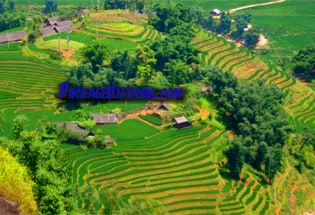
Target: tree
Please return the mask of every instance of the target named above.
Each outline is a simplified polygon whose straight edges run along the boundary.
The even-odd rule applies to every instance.
[[[243,39],[245,39],[246,43],[249,47],[254,48],[256,44],[257,43],[259,38],[260,32],[259,28],[255,27],[254,27],[250,29],[244,33],[243,34]]]
[[[114,214],[115,209],[118,204],[118,203],[120,200],[121,196],[119,188],[115,187],[109,187],[111,188],[107,188],[103,189],[103,193],[105,196],[105,208],[104,213],[107,214]]]
[[[29,33],[27,39],[29,44],[30,43],[32,44],[35,43],[36,39],[36,34],[34,32],[30,32],[32,33]]]
[[[244,28],[247,28],[247,21],[242,17],[237,17],[235,20],[236,24],[236,27],[239,35],[240,35],[244,32]]]
[[[82,65],[82,64],[80,65],[71,67],[70,69],[66,69],[64,70],[66,74],[69,84],[73,87],[79,88],[77,87],[83,87],[84,83],[84,78],[85,76],[89,76],[90,72],[91,69],[89,64],[86,64]]]
[[[231,177],[236,178],[234,179],[239,179],[242,169],[244,162],[244,154],[241,142],[241,139],[233,139],[229,144],[228,148],[224,151],[224,154],[227,156],[228,160],[228,165],[230,172]]]
[[[300,142],[301,148],[300,146],[300,151],[303,150],[304,146],[307,145],[311,145],[315,150],[315,132],[310,129],[307,127],[303,127],[303,128],[299,142]]]
[[[56,11],[57,11],[57,9],[58,5],[57,0],[45,0],[46,7],[45,5],[44,13],[50,13]]]
[[[272,182],[278,170],[280,169],[281,165],[281,161],[283,153],[283,152],[280,146],[279,145],[276,147],[269,147],[268,150],[267,154],[266,154],[264,163],[265,165],[265,169],[264,171],[267,177],[269,182]]]
[[[115,71],[122,74],[124,80],[128,80],[136,77],[138,63],[136,58],[128,54],[128,51],[122,52],[118,51],[113,57],[111,61],[111,68]]]
[[[15,3],[14,0],[9,0],[9,10],[14,10]]]
[[[310,82],[315,79],[315,46],[313,45],[301,50],[293,57],[291,61],[292,63],[292,70],[295,76],[298,76],[299,78],[308,82]]]
[[[222,12],[220,16],[220,19],[219,32],[228,33],[230,32],[231,26],[231,17],[227,14],[224,12]]]
[[[155,57],[155,53],[149,46],[145,45],[140,47],[136,50],[136,57],[139,63],[138,64],[138,68],[137,75],[139,78],[143,78],[143,82],[145,86],[146,84],[147,86],[148,82],[154,74],[154,71],[153,66],[155,65],[156,61]]]
[[[96,74],[103,65],[103,62],[105,59],[108,53],[107,48],[105,44],[99,41],[95,41],[97,42],[93,42],[87,45],[83,48],[81,49],[81,53],[83,57],[83,63],[91,63],[92,67],[92,71]]]
[[[29,122],[28,118],[27,118],[23,115],[18,115],[14,120],[14,124],[12,130],[14,138],[17,139],[21,138],[22,132],[25,131],[26,131],[27,125],[28,121]]]
[[[4,2],[2,1],[0,1],[0,14],[4,13],[5,11]]]

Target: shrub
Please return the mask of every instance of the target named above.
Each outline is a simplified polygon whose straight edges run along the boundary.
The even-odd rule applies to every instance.
[[[58,61],[62,60],[62,53],[59,51],[53,50],[50,54],[50,58],[54,60],[58,60]]]

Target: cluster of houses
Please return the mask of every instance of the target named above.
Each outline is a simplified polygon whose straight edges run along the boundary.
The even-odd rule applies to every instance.
[[[115,124],[118,122],[118,116],[115,114],[91,114],[92,117],[95,122],[96,125]],[[67,130],[73,131],[81,133],[86,136],[91,137],[95,136],[94,135],[92,132],[84,128],[80,127],[78,123],[70,122],[61,122],[57,123],[57,126],[65,126]]]
[[[71,32],[72,30],[72,28],[73,22],[70,20],[59,21],[59,17],[58,16],[54,16],[54,17],[47,18],[44,22],[44,27],[39,29],[39,30],[43,36],[47,36],[59,33],[67,32]]]
[[[106,114],[94,113],[96,114],[91,114],[92,118],[95,122],[96,125],[99,126],[109,124],[114,124],[118,123],[119,118],[117,114]],[[56,124],[58,125],[56,126],[65,126],[66,130],[78,132],[88,137],[94,137],[94,133],[82,127],[77,123],[73,122],[60,122]],[[177,117],[172,120],[173,124],[173,126],[179,129],[187,127],[190,127],[192,124],[188,121],[186,117],[182,116],[178,117]],[[158,105],[153,108],[154,114],[155,115],[159,115],[160,111],[167,112],[171,109],[170,108],[169,104],[165,101]]]
[[[59,33],[70,32],[72,31],[72,27],[73,23],[72,20],[68,20],[60,21],[60,17],[56,16],[45,19],[43,24],[44,26],[38,30],[41,32],[42,36],[47,36]],[[0,34],[0,44],[5,43],[20,42],[24,38],[28,35],[27,34],[24,30],[20,30],[20,31],[11,32],[2,34]],[[77,16],[83,17],[85,15],[89,13],[89,10],[85,9],[81,9],[76,11]]]

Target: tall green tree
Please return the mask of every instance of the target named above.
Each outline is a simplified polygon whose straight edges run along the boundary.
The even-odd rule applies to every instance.
[[[49,13],[57,11],[58,4],[57,0],[45,0],[45,6],[44,13]]]
[[[228,165],[230,172],[231,177],[236,178],[234,179],[239,179],[245,159],[244,154],[244,150],[242,146],[241,139],[233,139],[230,143],[228,147],[224,152],[228,159]]]
[[[228,33],[230,32],[231,28],[231,19],[230,15],[224,12],[222,12],[220,16],[220,19],[219,32]]]
[[[155,57],[155,53],[149,46],[145,45],[140,47],[136,50],[136,57],[139,63],[138,64],[138,69],[137,74],[139,78],[143,78],[143,82],[145,86],[146,84],[147,86],[148,82],[154,74],[154,70],[153,66],[155,65],[156,61]]]
[[[106,45],[103,43],[99,41],[95,41],[97,42],[92,42],[81,49],[81,53],[83,58],[83,63],[91,63],[92,67],[92,71],[96,74],[103,65],[103,62],[107,56],[108,55],[108,51]]]
[[[23,115],[18,115],[14,120],[13,128],[12,129],[13,135],[15,139],[19,139],[21,137],[23,130],[24,132],[27,128],[27,124],[28,126],[29,119],[27,118]]]

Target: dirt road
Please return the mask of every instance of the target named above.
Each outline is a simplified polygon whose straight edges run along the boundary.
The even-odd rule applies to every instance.
[[[229,10],[230,13],[232,13],[236,11],[249,8],[254,7],[267,5],[279,3],[286,1],[284,0],[276,0],[278,1],[266,2],[267,3],[254,4],[240,7],[232,9]]]

